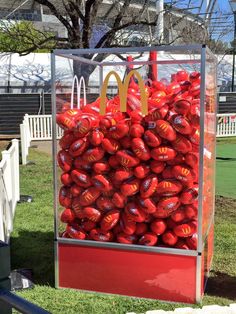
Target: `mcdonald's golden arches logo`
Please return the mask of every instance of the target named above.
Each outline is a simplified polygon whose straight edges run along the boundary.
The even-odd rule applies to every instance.
[[[183,175],[187,176],[190,172],[191,171],[186,168],[182,168],[181,171]]]
[[[141,111],[143,115],[147,115],[148,112],[147,97],[145,90],[145,85],[141,76],[136,70],[131,70],[125,78],[124,83],[122,83],[121,79],[118,74],[118,73],[114,71],[110,71],[106,76],[101,89],[100,114],[103,115],[106,113],[106,97],[107,89],[110,77],[114,76],[117,82],[120,101],[120,111],[122,112],[126,112],[127,110],[127,92],[129,87],[129,83],[132,76],[134,76],[137,78],[139,87],[140,88],[141,102]]]
[[[163,154],[167,153],[167,147],[160,147],[159,150],[159,152]]]
[[[160,129],[162,129],[165,133],[167,131],[168,127],[169,126],[165,123],[163,123],[160,125]]]
[[[171,182],[164,182],[163,187],[166,188],[170,188],[172,186]]]

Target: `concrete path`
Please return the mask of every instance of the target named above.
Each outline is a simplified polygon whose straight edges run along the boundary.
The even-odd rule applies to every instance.
[[[48,155],[52,155],[52,141],[50,140],[46,141],[46,140],[42,141],[32,141],[31,143],[31,147],[37,147],[36,149],[41,152],[47,153]]]
[[[204,306],[200,309],[194,309],[190,307],[180,308],[175,309],[174,311],[154,310],[145,312],[145,314],[236,314],[236,303],[228,306],[224,306],[214,305]],[[137,313],[132,312],[126,313],[128,314],[135,314]]]

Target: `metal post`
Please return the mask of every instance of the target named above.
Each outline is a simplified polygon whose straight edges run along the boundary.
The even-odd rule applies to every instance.
[[[236,36],[236,11],[232,12],[234,13],[234,35],[233,50],[233,60],[232,75],[232,84],[231,91],[234,92],[234,83],[235,67],[235,52]]]
[[[158,17],[155,32],[155,39],[157,40],[158,44],[161,44],[163,40],[164,28],[164,0],[157,0],[156,3],[156,13]]]
[[[2,289],[0,289],[0,300],[9,305],[10,305],[17,310],[24,314],[33,314],[31,313],[38,314],[50,314],[50,312],[49,312],[26,300],[6,290]]]

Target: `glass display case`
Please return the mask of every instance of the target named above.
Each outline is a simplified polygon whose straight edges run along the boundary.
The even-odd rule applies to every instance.
[[[130,48],[55,50],[52,54],[53,105],[54,194],[55,216],[55,242],[56,286],[83,290],[190,303],[200,302],[213,257],[214,219],[216,108],[216,59],[207,47],[199,45]],[[59,139],[56,131],[58,126],[63,129],[63,136]]]

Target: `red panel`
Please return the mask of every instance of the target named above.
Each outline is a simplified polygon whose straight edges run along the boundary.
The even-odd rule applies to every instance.
[[[90,247],[68,244],[58,243],[59,267],[59,287],[65,287],[93,291],[117,294],[140,297],[157,299],[189,303],[195,303],[196,269],[196,257],[133,251],[120,250]]]

